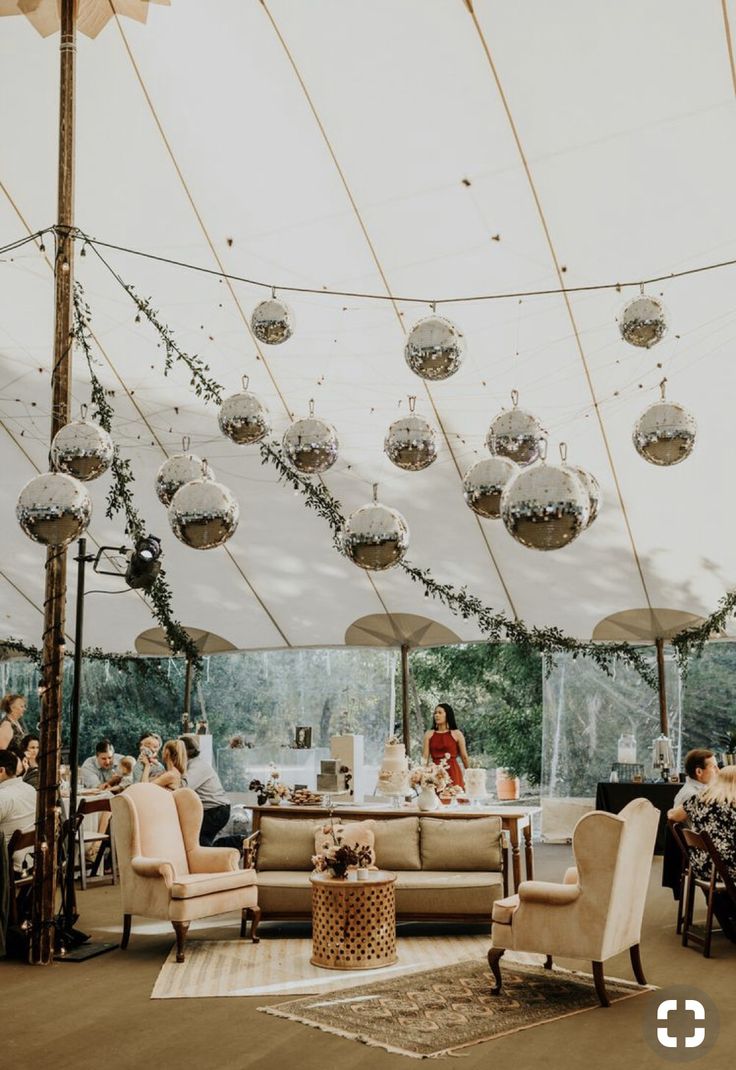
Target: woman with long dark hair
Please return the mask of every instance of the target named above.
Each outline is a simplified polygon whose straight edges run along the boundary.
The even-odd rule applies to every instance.
[[[423,759],[426,765],[430,760],[439,765],[444,758],[448,758],[448,771],[453,783],[464,788],[464,779],[462,770],[458,761],[458,757],[462,760],[464,767],[468,767],[468,756],[463,733],[458,729],[452,705],[443,702],[437,705],[434,712],[434,728],[425,733],[423,747]]]

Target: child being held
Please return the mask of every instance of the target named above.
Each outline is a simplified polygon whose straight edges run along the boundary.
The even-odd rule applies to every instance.
[[[120,759],[118,770],[121,775],[121,779],[118,786],[118,790],[122,791],[133,783],[133,772],[135,765],[135,759],[131,756],[125,756]]]

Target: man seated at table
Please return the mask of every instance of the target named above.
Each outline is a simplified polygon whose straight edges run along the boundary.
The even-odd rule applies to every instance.
[[[138,740],[138,757],[133,772],[133,783],[142,781],[145,768],[144,756],[148,759],[149,771],[149,779],[152,780],[166,771],[164,766],[158,758],[158,754],[162,744],[162,738],[156,733],[146,730]]]
[[[81,787],[85,789],[103,789],[111,788],[119,784],[121,777],[117,769],[121,755],[116,754],[110,740],[106,738],[101,740],[96,744],[95,753],[84,761],[81,767]]]
[[[228,823],[230,816],[230,802],[214,769],[200,754],[198,736],[187,734],[180,737],[184,743],[187,755],[187,767],[183,784],[196,792],[203,804],[203,819],[199,839],[200,846],[211,846],[217,834]]]
[[[31,785],[24,782],[22,776],[22,765],[17,755],[9,750],[3,748],[0,752],[0,833],[4,834],[6,847],[15,831],[29,831],[34,828],[36,816],[37,792]],[[14,855],[14,867],[21,868],[22,859]]]
[[[684,804],[687,800],[701,793],[709,784],[713,783],[718,775],[718,766],[715,756],[712,751],[705,749],[693,749],[686,754],[685,763],[686,781],[675,797],[672,810],[668,813],[668,817],[672,816],[675,811],[683,815],[676,820],[686,820],[683,810]]]

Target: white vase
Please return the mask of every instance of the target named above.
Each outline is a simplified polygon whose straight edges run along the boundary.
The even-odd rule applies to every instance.
[[[418,810],[425,811],[432,811],[438,807],[439,801],[435,789],[431,786],[424,786],[421,790],[417,800]]]

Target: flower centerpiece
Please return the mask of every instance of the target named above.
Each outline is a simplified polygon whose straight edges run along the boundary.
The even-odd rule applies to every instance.
[[[278,772],[272,763],[269,769],[269,776],[265,783],[257,779],[253,779],[249,784],[249,790],[256,792],[258,805],[263,805],[267,804],[278,805],[290,796],[290,792],[287,786],[280,781]]]
[[[331,823],[321,830],[330,836],[332,842],[321,852],[314,855],[312,861],[315,872],[323,873],[334,879],[346,879],[350,869],[362,869],[371,866],[373,862],[373,856],[369,846],[360,844],[351,844],[344,841],[342,833]]]
[[[431,810],[437,807],[439,793],[445,790],[450,782],[449,767],[449,754],[444,756],[439,763],[430,762],[426,765],[422,763],[413,763],[410,772],[410,783],[418,795],[417,804],[420,810]]]

